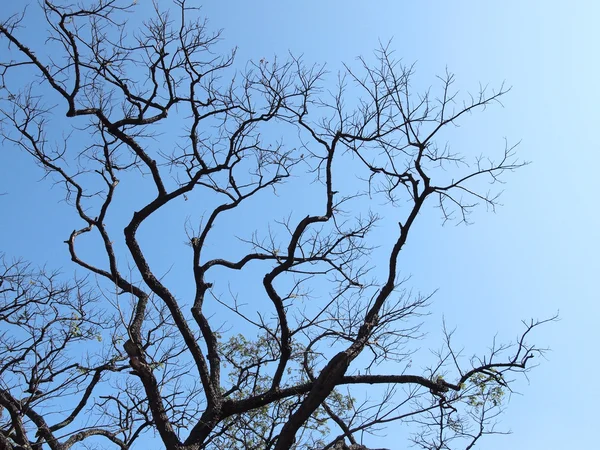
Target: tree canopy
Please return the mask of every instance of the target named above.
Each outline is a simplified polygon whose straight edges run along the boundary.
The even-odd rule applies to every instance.
[[[468,121],[468,115],[498,103],[508,90],[504,85],[465,95],[453,89],[454,75],[447,71],[430,90],[413,92],[414,67],[400,62],[388,44],[332,77],[323,65],[307,63],[297,56],[237,64],[234,52],[222,53],[219,36],[189,1],[177,0],[162,10],[157,2],[151,17],[134,17],[136,1],[98,0],[79,4],[45,1],[39,5],[49,28],[45,44],[28,42],[26,23],[33,6],[21,14],[1,18],[0,117],[4,146],[20,148],[45,171],[47,181],[59,184],[77,217],[65,243],[78,274],[73,277],[5,256],[0,271],[0,448],[65,450],[82,445],[126,449],[160,441],[166,449],[327,449],[369,446],[369,435],[395,423],[411,424],[409,440],[422,449],[470,449],[485,434],[494,433],[515,376],[527,372],[542,349],[529,342],[529,334],[545,320],[524,321],[523,334],[513,343],[492,342],[488,354],[468,356],[452,342],[452,329],[441,327],[441,348],[425,368],[412,364],[420,350],[421,326],[433,295],[414,293],[399,265],[406,244],[424,209],[437,206],[442,221],[467,222],[474,207],[496,208],[502,177],[526,164],[509,144],[494,155],[463,155],[445,142],[445,130]],[[375,389],[377,400],[361,400],[364,390]],[[381,205],[393,206],[393,217],[381,215]],[[183,210],[188,219],[172,223]]]

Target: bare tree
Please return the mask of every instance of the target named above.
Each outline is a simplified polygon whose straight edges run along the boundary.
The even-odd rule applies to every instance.
[[[216,51],[221,33],[211,33],[195,8],[181,0],[139,22],[134,1],[96,0],[75,5],[41,1],[49,31],[45,46],[31,47],[25,29],[29,12],[3,19],[0,26],[4,60],[0,61],[2,132],[5,141],[30,154],[51,180],[62,185],[81,222],[66,240],[72,261],[89,276],[68,281],[60,275],[5,258],[1,282],[0,399],[0,448],[66,450],[74,446],[130,448],[155,434],[167,449],[219,449],[362,448],[362,439],[395,421],[414,424],[413,442],[425,449],[472,448],[483,435],[493,432],[515,374],[526,372],[539,349],[525,339],[542,321],[525,322],[523,333],[513,344],[493,344],[489,354],[466,359],[451,343],[452,333],[444,329],[444,346],[428,370],[411,373],[412,342],[420,337],[420,325],[431,295],[413,295],[399,272],[399,256],[425,205],[439,206],[443,220],[468,221],[470,211],[479,204],[494,209],[498,193],[482,193],[480,179],[494,184],[506,173],[523,166],[509,145],[494,159],[456,154],[438,141],[441,131],[454,126],[467,114],[498,102],[508,89],[501,87],[461,99],[453,87],[454,76],[446,72],[435,92],[411,93],[412,68],[400,64],[386,45],[379,49],[372,60],[360,59],[358,68],[345,67],[334,90],[325,81],[325,68],[291,56],[287,61],[251,61],[242,71],[234,65],[235,52],[222,56]],[[185,227],[189,252],[151,254],[167,233],[149,225],[188,205],[191,212]],[[396,207],[396,232],[377,247],[372,231],[385,219],[377,212],[382,200]],[[187,289],[162,269],[165,257],[179,268],[187,266]],[[360,400],[358,394],[371,385],[380,385],[378,401]],[[261,223],[247,215],[257,210]]]

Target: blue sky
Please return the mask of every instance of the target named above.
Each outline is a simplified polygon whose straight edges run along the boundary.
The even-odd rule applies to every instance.
[[[459,89],[476,92],[480,83],[498,85],[504,81],[513,88],[503,100],[504,108],[493,107],[468,117],[452,135],[453,148],[476,153],[502,152],[505,137],[511,144],[520,141],[519,154],[532,164],[506,177],[501,208],[494,214],[481,209],[472,216],[473,226],[441,225],[438,212],[433,210],[421,216],[401,262],[403,272],[412,274],[411,284],[424,292],[438,289],[426,329],[435,342],[443,316],[456,330],[456,341],[464,345],[467,353],[484,348],[496,333],[506,340],[517,337],[521,319],[549,317],[559,310],[561,320],[537,331],[535,341],[552,349],[526,382],[516,384],[522,395],[514,395],[501,425],[513,435],[488,438],[479,445],[489,450],[539,448],[549,449],[588,448],[595,442],[597,392],[593,382],[600,370],[595,353],[600,337],[597,279],[600,273],[600,218],[597,208],[597,172],[600,165],[599,146],[596,135],[600,101],[598,43],[600,39],[600,6],[597,2],[517,1],[493,2],[306,1],[302,2],[233,0],[202,6],[213,27],[224,28],[222,49],[238,45],[238,63],[287,54],[303,54],[306,62],[325,63],[334,74],[344,61],[352,65],[358,55],[370,56],[379,43],[393,38],[392,47],[405,63],[416,62],[415,84],[427,88],[447,68],[456,74]],[[42,175],[27,158],[5,145],[0,152],[0,191],[8,194],[0,197],[0,247],[9,255],[69,268],[67,250],[62,242],[73,227],[58,185],[52,189],[48,180],[37,183]],[[381,444],[395,442],[393,428]],[[40,233],[40,220],[48,230]]]

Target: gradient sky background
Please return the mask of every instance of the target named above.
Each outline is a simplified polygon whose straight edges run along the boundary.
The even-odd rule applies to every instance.
[[[494,107],[466,118],[452,147],[475,149],[492,154],[502,152],[505,136],[511,144],[520,141],[520,156],[533,164],[507,176],[500,208],[495,214],[480,209],[472,216],[473,226],[440,225],[437,212],[423,215],[417,224],[403,260],[402,270],[412,274],[412,284],[425,291],[438,288],[427,329],[436,338],[443,318],[457,328],[456,339],[469,353],[490,343],[496,331],[503,341],[517,337],[522,319],[549,317],[559,310],[561,320],[537,331],[534,342],[552,349],[526,382],[516,384],[521,395],[514,395],[500,425],[514,434],[487,438],[477,446],[486,450],[592,448],[597,439],[597,405],[600,398],[596,382],[600,369],[597,353],[600,336],[597,280],[600,275],[600,216],[597,209],[600,156],[597,136],[600,102],[599,62],[600,26],[600,3],[593,1],[562,2],[554,1],[419,1],[252,1],[238,0],[206,3],[203,9],[213,28],[224,28],[223,49],[238,45],[238,63],[292,53],[303,54],[306,63],[326,63],[334,74],[344,61],[352,65],[357,55],[371,56],[379,41],[394,39],[391,46],[406,63],[416,62],[416,82],[428,87],[446,67],[456,75],[459,88],[476,92],[480,83],[495,86],[504,81],[514,88],[503,100],[504,108]],[[64,241],[72,227],[58,187],[48,192],[49,182],[37,183],[42,173],[24,156],[5,145],[0,151],[0,191],[7,194],[0,197],[0,251],[56,267],[70,267]],[[380,444],[395,449],[393,424]],[[52,218],[43,231],[39,221]],[[140,7],[148,6],[146,0],[139,0]]]

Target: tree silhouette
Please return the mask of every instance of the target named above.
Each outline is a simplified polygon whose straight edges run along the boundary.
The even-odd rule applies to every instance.
[[[447,72],[431,92],[412,93],[413,67],[400,64],[388,46],[381,46],[373,60],[359,59],[358,69],[346,65],[335,86],[326,82],[326,69],[293,56],[286,60],[249,62],[243,70],[234,65],[234,55],[216,52],[220,33],[211,33],[195,7],[181,0],[132,27],[136,1],[96,0],[87,6],[40,2],[50,31],[45,45],[29,48],[25,13],[4,19],[0,26],[3,45],[1,105],[3,141],[29,153],[51,180],[60,184],[80,220],[66,241],[72,261],[88,275],[70,280],[20,261],[3,260],[0,308],[2,331],[0,342],[0,448],[65,450],[80,445],[129,449],[153,435],[168,449],[218,449],[361,448],[362,438],[396,420],[415,424],[411,440],[423,449],[470,448],[484,435],[492,432],[515,374],[529,371],[531,358],[543,350],[525,341],[532,330],[545,321],[525,322],[522,336],[514,344],[494,344],[487,355],[466,358],[451,345],[452,332],[443,329],[444,347],[428,370],[411,367],[422,318],[431,296],[412,294],[399,272],[399,257],[424,206],[438,206],[444,220],[465,222],[478,204],[494,209],[498,192],[481,192],[481,179],[494,185],[505,173],[523,166],[509,145],[494,159],[483,156],[471,160],[438,142],[441,133],[471,113],[498,102],[508,90],[503,86],[461,98],[453,88],[454,76]],[[177,210],[190,210],[185,226],[187,251],[152,252],[177,231],[168,229],[168,216]],[[376,212],[382,202],[395,207],[395,232],[383,238],[374,234],[378,225],[391,219]],[[380,386],[381,399],[374,402],[357,400],[357,393],[372,385]],[[163,270],[165,258],[172,264],[187,268],[175,276]]]

